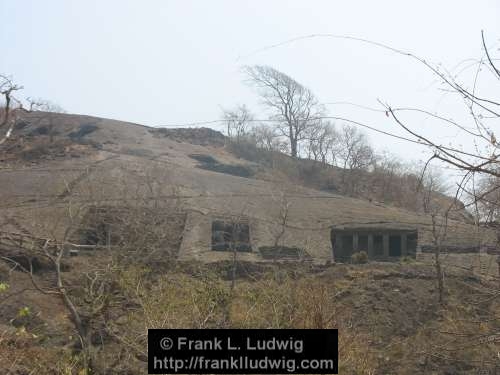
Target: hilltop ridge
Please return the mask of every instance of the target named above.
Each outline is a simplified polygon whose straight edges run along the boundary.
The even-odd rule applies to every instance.
[[[138,124],[84,115],[77,115],[38,111],[34,112],[23,111],[14,129],[14,135],[0,151],[1,169],[5,169],[31,166],[56,165],[62,163],[67,167],[82,157],[99,158],[104,154],[127,155],[149,160],[170,163],[185,167],[201,168],[209,171],[276,183],[291,188],[299,186],[327,193],[345,195],[343,187],[342,169],[334,166],[326,167],[319,162],[307,159],[295,159],[279,152],[260,149],[248,142],[234,143],[221,133],[210,128],[170,128],[150,127]],[[417,212],[422,211],[419,193],[411,191],[417,183],[417,177],[408,176],[405,180],[394,178],[393,186],[408,184],[408,194],[396,200],[380,201],[378,189],[382,188],[373,182],[374,177],[368,172],[357,172],[360,180],[365,187],[351,197],[399,207]],[[461,203],[455,204],[453,199],[435,191],[432,198],[443,210],[454,204],[454,209],[450,211],[450,217],[471,224],[472,218]]]

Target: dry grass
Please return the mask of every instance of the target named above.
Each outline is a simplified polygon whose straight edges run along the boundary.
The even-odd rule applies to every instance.
[[[147,328],[339,328],[339,374],[473,374],[480,370],[493,372],[498,364],[495,342],[481,343],[480,337],[498,331],[499,325],[495,319],[499,306],[480,282],[459,274],[446,276],[446,306],[437,303],[433,268],[415,262],[395,264],[338,265],[320,269],[297,265],[266,266],[248,265],[248,273],[240,272],[233,290],[227,276],[227,264],[207,266],[191,263],[170,269],[161,275],[142,264],[128,265],[114,274],[119,292],[105,318],[101,343],[96,344],[96,374],[146,373]],[[43,332],[36,338],[29,329],[18,336],[14,336],[0,343],[5,350],[0,351],[3,372],[14,374],[48,373],[79,374],[81,362],[73,340],[42,340]],[[65,330],[68,337],[73,332]],[[4,324],[8,317],[1,317]]]

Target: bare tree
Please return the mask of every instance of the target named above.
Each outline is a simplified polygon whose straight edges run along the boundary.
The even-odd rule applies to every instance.
[[[287,225],[288,227],[289,214],[291,203],[287,197],[285,191],[281,190],[278,197],[273,196],[273,198],[279,206],[279,218],[278,225],[279,223],[279,228],[275,235],[274,248],[275,246],[276,251],[284,245],[283,240],[286,231]]]
[[[405,194],[404,188],[409,182],[402,183],[402,162],[396,157],[386,152],[383,152],[375,157],[373,165],[372,184],[379,191],[376,192],[376,198],[384,202],[401,202]]]
[[[15,84],[11,78],[0,74],[0,95],[2,98],[0,104],[0,129],[4,134],[0,140],[0,144],[5,143],[12,135],[18,116],[20,110],[31,112],[51,112],[46,114],[41,114],[32,118],[32,121],[35,121],[39,124],[45,121],[45,126],[50,137],[50,142],[52,142],[55,134],[55,119],[52,113],[65,113],[64,109],[56,104],[44,99],[25,98],[29,108],[24,108],[22,102],[14,96],[15,92],[23,89],[23,87]]]
[[[306,138],[307,132],[309,128],[317,123],[324,112],[323,106],[319,103],[312,91],[302,85],[289,76],[269,66],[254,65],[245,67],[244,71],[250,79],[250,83],[257,88],[264,104],[272,111],[272,119],[277,121],[277,129],[281,135],[287,137],[289,141],[290,153],[292,157],[297,157],[299,143]]]
[[[439,114],[419,108],[398,108],[383,102],[385,114],[410,135],[409,141],[427,146],[433,152],[425,166],[429,166],[433,162],[439,162],[462,173],[461,179],[457,184],[456,197],[464,195],[470,200],[465,207],[476,207],[480,204],[486,204],[489,215],[494,216],[498,204],[495,197],[500,188],[498,181],[500,177],[499,159],[500,155],[500,145],[497,140],[496,127],[500,118],[500,103],[497,90],[495,94],[484,94],[479,91],[479,78],[496,83],[496,90],[500,81],[500,71],[495,64],[499,57],[492,57],[486,43],[484,34],[480,33],[484,54],[478,59],[472,59],[469,68],[473,68],[472,84],[464,82],[463,74],[456,74],[431,63],[413,54],[385,46],[382,47],[415,60],[427,68],[442,85],[440,89],[452,95],[465,105],[469,117],[460,121],[451,119],[449,114]],[[481,346],[487,350],[490,342],[496,342],[498,333],[496,327],[488,324],[492,322],[497,325],[500,318],[494,311],[491,317],[477,320],[478,327],[487,326],[486,331],[478,329],[468,332],[461,331],[459,326],[455,332],[445,332],[461,340],[455,345],[448,345],[445,349],[447,353],[475,346]],[[418,125],[404,119],[401,113],[410,111],[415,112],[446,126],[454,132],[459,132],[467,136],[472,147],[465,150],[460,143],[453,141],[445,145],[431,135],[425,135]],[[437,224],[437,214],[433,219],[433,229],[446,228],[449,210],[438,218],[441,224]],[[483,293],[493,299],[498,298],[499,292],[490,284],[485,283],[485,287],[478,293]],[[436,269],[438,280],[442,282],[439,257],[441,247],[440,240],[436,247]],[[477,188],[477,178],[490,180],[482,190]],[[479,310],[484,308],[473,298],[468,307]],[[475,223],[480,226],[480,216]],[[480,314],[491,313],[486,309]],[[500,256],[496,259],[500,266]],[[482,245],[479,237],[478,246]]]
[[[26,100],[29,104],[28,109],[30,111],[36,111],[51,112],[64,113],[66,112],[62,107],[57,104],[45,99],[39,98],[35,98],[27,97]]]
[[[68,246],[73,244],[69,240],[69,236],[73,228],[73,224],[66,227],[62,238],[48,232],[45,238],[38,238],[34,236],[30,236],[29,241],[30,244],[20,250],[21,257],[27,260],[28,266],[23,266],[15,257],[5,256],[0,257],[2,260],[15,265],[15,268],[29,275],[32,283],[35,290],[43,294],[60,296],[69,315],[79,339],[82,350],[83,365],[87,374],[92,367],[91,331],[89,329],[88,321],[75,303],[75,299],[71,294],[63,274],[63,263],[65,255],[68,254]],[[35,277],[33,263],[33,259],[38,257],[45,258],[52,265],[55,277],[52,287],[45,286],[40,280]],[[74,221],[80,214],[81,206],[76,206],[71,203],[68,207],[68,216],[70,221]],[[61,224],[57,219],[57,225]]]
[[[500,118],[500,102],[492,97],[485,97],[478,93],[477,83],[480,75],[485,72],[491,74],[488,78],[492,81],[500,81],[500,72],[493,62],[499,59],[492,59],[482,33],[482,42],[484,50],[484,54],[479,60],[475,60],[471,66],[475,68],[472,87],[468,88],[467,84],[459,80],[460,75],[455,75],[429,63],[425,60],[412,54],[397,50],[393,51],[417,60],[432,72],[442,83],[446,87],[446,91],[456,95],[465,105],[470,115],[469,124],[465,124],[451,119],[447,116],[433,113],[417,108],[398,108],[382,102],[386,115],[394,120],[398,125],[412,136],[414,140],[429,147],[434,151],[430,161],[435,160],[443,162],[460,170],[469,175],[478,174],[500,177],[500,172],[498,168],[499,146],[495,132],[489,124],[493,123]],[[417,126],[407,122],[400,117],[400,112],[411,111],[420,113],[468,136],[475,143],[474,151],[463,150],[459,144],[451,144],[446,146],[417,130]]]
[[[0,139],[0,144],[2,144],[10,138],[16,122],[15,115],[13,115],[13,102],[18,102],[14,95],[15,92],[22,89],[23,87],[18,85],[13,82],[11,78],[0,74],[0,94],[3,100],[3,106],[0,110],[0,131],[2,131],[4,135]]]
[[[473,189],[477,197],[481,197],[477,201],[477,220],[489,224],[497,224],[500,220],[500,179],[499,177],[487,175],[482,177],[478,182],[477,187]]]
[[[453,202],[443,213],[442,207],[434,200],[434,193],[443,190],[443,182],[439,173],[432,169],[424,168],[421,179],[419,188],[422,192],[422,204],[424,213],[430,215],[432,225],[431,229],[434,255],[434,264],[436,272],[436,277],[438,289],[438,302],[442,304],[444,301],[444,272],[441,259],[443,244],[446,240],[448,228],[448,222],[449,212],[453,206]]]
[[[308,148],[309,158],[312,158],[316,161],[321,161],[325,166],[332,151],[337,145],[339,140],[339,136],[331,122],[327,121],[321,121],[315,126],[311,127],[308,141]]]
[[[341,130],[340,135],[340,150],[338,150],[338,157],[340,160],[344,169],[364,169],[368,167],[373,160],[374,155],[371,147],[369,144],[365,134],[359,131],[356,127],[348,125],[344,125]]]
[[[250,123],[253,119],[253,116],[247,106],[243,104],[236,107],[236,108],[229,110],[223,110],[222,118],[226,125],[227,129],[227,135],[230,139],[234,139],[238,144],[247,133]]]
[[[369,144],[365,135],[356,128],[349,125],[344,125],[341,130],[339,138],[338,148],[331,149],[336,155],[337,165],[342,167],[342,185],[345,193],[353,195],[361,181],[361,172],[366,171],[372,163],[374,159],[374,154],[373,150]]]
[[[422,193],[422,204],[424,213],[430,214],[433,212],[438,212],[443,209],[436,200],[435,193],[444,193],[447,189],[442,175],[437,169],[426,167],[422,172],[419,184],[419,189]]]
[[[257,147],[270,151],[277,151],[284,152],[288,146],[286,142],[284,142],[281,136],[277,134],[276,129],[264,124],[253,127],[250,132],[250,135],[254,140]]]

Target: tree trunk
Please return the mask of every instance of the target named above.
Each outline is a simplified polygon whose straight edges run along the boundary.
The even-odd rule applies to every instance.
[[[84,369],[86,374],[90,373],[92,366],[92,351],[90,331],[82,319],[76,307],[70,297],[63,283],[61,272],[61,260],[64,249],[60,249],[58,257],[54,260],[56,271],[57,283],[57,287],[62,297],[64,303],[70,313],[71,317],[79,336],[80,336],[82,348]]]
[[[443,302],[444,286],[443,275],[440,258],[440,245],[436,247],[435,256],[435,263],[436,273],[438,284],[438,300],[441,305]]]
[[[291,156],[294,158],[298,157],[297,156],[297,139],[295,135],[294,134],[292,125],[290,125],[289,128],[289,135],[291,151]]]

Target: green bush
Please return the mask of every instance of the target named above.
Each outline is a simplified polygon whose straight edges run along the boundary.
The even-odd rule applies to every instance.
[[[363,264],[368,262],[368,255],[366,251],[361,251],[353,254],[352,253],[351,259],[352,263],[357,264]]]

